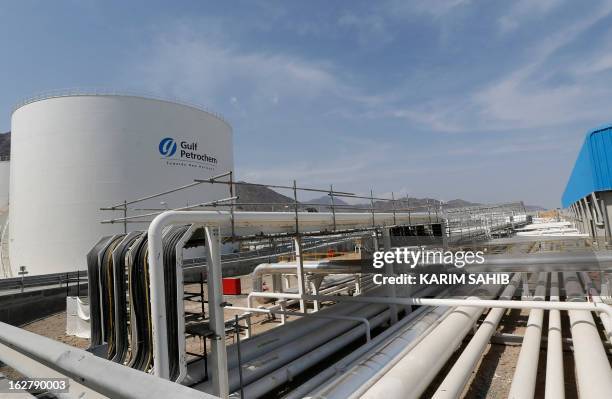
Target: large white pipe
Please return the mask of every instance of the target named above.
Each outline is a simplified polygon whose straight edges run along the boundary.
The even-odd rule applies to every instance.
[[[579,397],[584,398],[602,398],[609,397],[612,390],[612,370],[591,313],[583,310],[570,310],[569,314],[574,355],[575,368]],[[576,273],[563,273],[565,285],[567,300],[572,301],[584,301],[584,294]]]
[[[340,374],[315,391],[310,396],[315,398],[336,399],[345,399],[356,393],[359,388],[371,381],[375,381],[377,376],[393,366],[395,360],[401,357],[419,343],[422,338],[445,318],[451,311],[443,307],[438,307],[425,310],[415,318],[413,322],[407,325],[379,346],[370,351],[361,358],[357,360],[353,366],[345,370]]]
[[[273,351],[282,346],[299,339],[306,335],[309,335],[322,328],[329,323],[329,320],[318,318],[301,318],[291,322],[280,328],[273,329],[256,335],[249,339],[241,342],[241,355],[242,361],[247,361]],[[318,312],[319,315],[348,315],[353,314],[364,308],[367,304],[362,303],[360,304],[339,304],[325,308]],[[228,360],[229,369],[237,366],[237,360],[236,345],[227,346]]]
[[[379,334],[370,341],[352,351],[346,356],[331,366],[320,372],[292,391],[283,399],[300,399],[306,397],[311,392],[322,386],[325,382],[329,380],[342,370],[346,370],[349,364],[353,363],[362,356],[375,348],[381,347],[379,345],[393,334],[408,324],[414,321],[416,317],[426,311],[431,311],[431,308],[421,307],[405,317]]]
[[[257,398],[290,380],[297,375],[325,359],[352,342],[364,336],[364,330],[363,325],[355,327],[343,334],[319,346],[287,364],[266,375],[260,379],[244,387],[245,398]],[[370,328],[376,328],[389,319],[389,310],[386,310],[370,319]]]
[[[112,398],[121,398],[148,399],[158,397],[175,397],[199,399],[214,398],[213,396],[199,392],[184,386],[98,357],[91,353],[4,323],[0,323],[0,343],[19,352],[31,359],[35,360],[67,377],[72,379],[92,390]]]
[[[563,356],[562,343],[562,330],[560,312],[559,310],[550,310],[549,313],[546,370],[545,393],[545,399],[564,399],[565,395],[564,384]],[[554,272],[551,275],[550,301],[559,301],[559,284],[558,273]]]
[[[544,311],[541,309],[532,309],[530,312],[521,347],[509,393],[509,399],[524,399],[533,398],[535,392],[538,363],[540,355],[540,347],[543,324],[543,315]],[[547,276],[546,272],[539,273],[537,285],[535,292],[534,299],[539,300],[544,300],[546,294]]]
[[[379,351],[398,331],[403,330],[410,324],[416,323],[421,314],[430,312],[434,309],[430,307],[419,307],[391,326],[376,336],[370,341],[352,351],[344,357],[309,379],[284,397],[284,399],[300,399],[307,396],[312,396],[308,394],[322,388],[328,381],[341,373],[348,371],[351,366],[356,364],[362,357],[374,351]],[[415,293],[418,295],[424,295],[435,294],[439,296],[446,294],[449,290],[441,290],[434,286],[429,286]]]
[[[264,353],[260,356],[247,360],[243,360],[241,364],[242,374],[242,379],[244,384],[249,384],[313,349],[359,325],[359,321],[342,320],[330,322],[328,319],[325,328],[321,328],[306,335],[302,335],[301,339],[290,342],[271,351]],[[385,307],[381,305],[372,304],[365,307],[359,311],[358,315],[364,317],[371,318],[384,311]],[[240,382],[237,370],[229,374],[229,382],[230,392],[237,390]],[[211,385],[209,381],[201,384],[196,385],[195,389],[202,390],[206,392],[210,389]]]
[[[18,372],[25,377],[45,379],[56,378],[66,378],[64,375],[50,368],[7,346],[0,344],[0,360],[5,364]],[[68,380],[68,392],[61,393],[59,392],[53,394],[61,399],[101,399],[107,397],[86,387],[76,382],[72,379]]]
[[[312,333],[317,330],[325,328],[325,325],[330,321],[320,318],[300,318],[286,324],[281,328],[275,328],[253,336],[241,342],[241,358],[243,362],[248,361],[275,351],[279,347],[290,344],[304,336]],[[203,380],[205,376],[204,371],[204,361],[200,360],[192,363],[188,365],[188,372],[185,380],[181,382],[186,385],[193,385]],[[331,306],[323,309],[317,314],[324,315],[346,315],[351,314],[365,307],[368,304],[345,304]],[[231,345],[226,347],[228,370],[236,369],[238,363],[237,356],[237,345]]]
[[[491,337],[496,331],[498,325],[507,309],[497,308],[490,310],[487,316],[449,372],[435,393],[433,398],[438,399],[453,399],[459,397],[477,365],[489,342]],[[500,299],[511,299],[521,280],[521,274],[515,274],[510,283],[501,294]]]
[[[223,299],[221,287],[222,275],[222,270],[220,254],[220,236],[217,228],[209,226],[205,226],[206,242],[206,250],[208,266],[208,302],[210,325],[215,333],[211,341],[212,352],[211,363],[216,370],[212,377],[212,381],[214,388],[213,393],[223,398],[229,397],[227,355],[226,351],[224,314],[222,303]],[[167,344],[162,346],[167,348]],[[179,356],[183,356],[182,352]]]
[[[276,310],[261,308],[251,308],[235,306],[232,306],[232,309],[248,312],[256,313],[273,314],[271,315],[277,314],[286,316],[290,316],[314,318],[319,318],[331,320],[344,320],[359,321],[364,325],[366,333],[367,341],[370,341],[371,337],[370,332],[372,327],[366,317],[354,316],[330,315],[323,315],[317,312],[312,313],[287,311],[283,310]]]
[[[417,345],[401,359],[360,397],[366,399],[393,398],[419,398],[456,349],[460,346],[463,339],[474,325],[478,318],[483,312],[484,308],[460,307],[453,311]]]

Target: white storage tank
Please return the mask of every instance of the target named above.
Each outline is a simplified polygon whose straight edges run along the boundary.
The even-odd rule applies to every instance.
[[[9,198],[9,186],[10,166],[10,162],[8,158],[4,159],[0,156],[0,214],[4,212],[8,206]]]
[[[198,108],[166,101],[133,96],[109,95],[69,95],[41,99],[27,103],[14,111],[12,118],[12,141],[11,145],[9,251],[13,272],[25,265],[30,275],[72,271],[85,268],[85,255],[102,235],[123,232],[124,224],[102,225],[100,220],[123,216],[121,212],[100,211],[100,208],[135,199],[233,170],[232,130],[228,123],[217,116]],[[228,185],[203,185],[135,205],[141,208],[173,208],[228,197]],[[146,225],[128,224],[128,230],[143,229]]]

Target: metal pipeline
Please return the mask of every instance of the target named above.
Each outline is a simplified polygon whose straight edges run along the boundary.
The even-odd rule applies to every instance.
[[[24,376],[31,378],[39,378],[43,379],[56,378],[66,378],[64,375],[50,368],[7,346],[0,344],[0,359],[3,363],[12,368]],[[54,393],[54,395],[61,399],[89,399],[106,398],[106,396],[100,394],[78,383],[70,378],[68,385],[68,392],[62,393]]]
[[[466,385],[473,371],[477,365],[489,342],[506,310],[502,308],[490,309],[487,316],[449,372],[435,393],[433,398],[438,399],[449,399],[459,397]],[[501,294],[500,299],[511,299],[516,289],[519,285],[521,281],[521,274],[515,274],[510,283]]]
[[[349,371],[351,366],[356,364],[361,358],[374,351],[378,351],[383,345],[399,331],[403,329],[409,324],[413,324],[421,314],[432,312],[432,308],[428,307],[419,307],[379,334],[370,341],[357,348],[334,364],[311,378],[285,396],[284,399],[300,399],[310,395],[311,392],[322,389],[331,378],[342,376],[339,374]],[[446,294],[449,290],[444,290],[440,293],[440,288],[433,286],[429,286],[417,292],[418,295],[425,295],[434,294],[440,296]]]
[[[543,315],[544,311],[541,309],[532,309],[530,312],[522,343],[521,349],[509,393],[509,399],[522,399],[533,398],[535,391],[538,364],[540,353],[540,346],[543,323]],[[534,296],[534,300],[545,300],[547,281],[547,273],[543,272],[538,274],[538,281]]]
[[[334,315],[323,315],[317,312],[310,313],[304,312],[296,312],[290,311],[255,308],[249,308],[236,306],[232,306],[232,309],[245,311],[248,312],[270,314],[277,314],[287,316],[291,316],[311,318],[319,318],[331,320],[344,320],[357,321],[363,323],[365,329],[367,341],[371,339],[370,331],[372,327],[366,317]]]
[[[272,350],[268,349],[265,353],[257,357],[242,361],[242,379],[244,384],[249,384],[271,372],[283,366],[289,362],[305,354],[321,345],[361,324],[360,321],[343,320],[331,322],[323,319],[325,328],[320,328],[308,334],[302,332],[299,339],[289,342]],[[375,304],[366,306],[353,314],[368,318],[372,318],[385,310],[385,306]],[[240,385],[239,376],[239,372],[230,372],[228,376],[229,386],[229,391],[232,392],[238,389]],[[206,391],[210,390],[210,383],[206,382],[193,387],[196,389]],[[230,358],[228,350],[228,359]]]
[[[425,390],[451,356],[461,344],[464,338],[476,322],[485,309],[481,307],[477,308],[461,306],[455,309],[435,328],[428,334],[410,351],[404,356],[366,391],[360,398],[380,398],[384,397],[397,398],[418,398]],[[500,290],[496,287],[485,288],[488,296],[495,296]],[[481,301],[476,297],[472,297],[472,301]]]
[[[303,398],[313,391],[322,386],[322,384],[329,380],[342,370],[346,370],[349,364],[357,360],[362,356],[367,353],[375,347],[379,347],[380,344],[398,330],[413,320],[428,308],[422,307],[402,319],[397,323],[388,328],[368,342],[353,351],[330,367],[322,371],[289,393],[284,399],[299,399]]]
[[[268,374],[256,381],[244,387],[245,398],[257,398],[263,396],[271,390],[289,381],[295,376],[320,362],[352,342],[353,342],[364,336],[364,327],[360,325],[348,331],[317,347],[313,350]],[[389,320],[390,314],[389,310],[384,310],[383,312],[373,317],[369,323],[371,328],[375,328]]]
[[[395,359],[401,358],[404,354],[409,352],[415,346],[446,317],[450,314],[451,310],[441,307],[425,309],[410,323],[406,325],[390,338],[380,345],[364,354],[362,358],[355,361],[353,365],[312,393],[311,397],[315,398],[336,399],[345,399],[349,397],[358,397],[361,392],[360,389],[365,390],[377,380],[379,376],[392,367]]]
[[[560,310],[550,310],[549,313],[546,368],[545,395],[545,399],[564,399],[565,395],[564,384],[563,356],[562,343],[562,330],[560,314]],[[559,301],[559,282],[558,273],[551,273],[551,278],[550,301]]]
[[[112,398],[129,398],[148,399],[156,397],[175,397],[199,399],[214,397],[189,388],[98,357],[88,352],[7,324],[0,322],[0,343],[72,379],[92,390]]]
[[[330,321],[319,318],[301,318],[287,324],[281,328],[272,329],[241,342],[241,358],[243,363],[272,352],[281,347],[291,343],[317,331],[322,329]],[[188,365],[186,378],[182,383],[188,385],[196,384],[204,379],[204,371],[203,360],[192,363]],[[354,313],[368,305],[367,304],[338,304],[324,309],[317,313],[323,315],[327,314],[346,315]],[[237,345],[231,345],[226,347],[227,355],[227,366],[229,370],[235,369],[238,363],[237,358]]]
[[[575,369],[579,396],[583,398],[601,398],[608,397],[612,391],[612,371],[604,348],[601,341],[596,325],[590,312],[581,310],[569,310],[569,314],[574,355]],[[579,303],[584,300],[584,294],[576,273],[563,273],[567,300],[571,303]]]

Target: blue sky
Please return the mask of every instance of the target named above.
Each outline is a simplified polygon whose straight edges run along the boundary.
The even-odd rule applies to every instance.
[[[234,127],[236,173],[245,180],[289,184],[295,177],[299,184],[326,187],[332,182],[336,188],[365,194],[372,186],[378,195],[396,194],[489,202],[516,200],[556,208],[586,131],[612,120],[612,2],[555,0],[481,1],[457,0],[356,2],[239,1],[229,2],[183,1],[37,1],[4,1],[0,6],[0,131],[10,130],[10,109],[21,99],[48,90],[79,87],[113,88],[179,98],[203,104],[224,115]]]

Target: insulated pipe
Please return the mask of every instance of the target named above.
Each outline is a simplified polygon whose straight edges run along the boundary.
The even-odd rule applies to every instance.
[[[165,379],[169,379],[169,364],[168,341],[166,317],[163,259],[163,248],[162,239],[164,227],[174,224],[198,222],[197,215],[202,212],[173,211],[160,214],[150,224],[148,230],[148,249],[149,265],[151,316],[154,360],[154,375]],[[213,226],[229,222],[229,214],[217,212],[209,212],[199,221],[208,223]]]
[[[244,387],[244,398],[258,398],[264,395],[273,389],[291,380],[295,376],[301,373],[332,355],[349,344],[357,340],[364,335],[364,328],[361,326],[357,326],[343,334],[338,336],[331,340],[298,358]],[[370,324],[372,328],[376,328],[389,319],[389,310],[386,310],[371,319]],[[369,335],[369,327],[366,327],[365,333]]]
[[[433,396],[434,399],[451,399],[460,397],[461,394],[478,363],[482,355],[490,341],[491,337],[496,331],[498,325],[506,310],[502,308],[490,309],[487,316],[449,372]],[[510,283],[501,294],[500,299],[511,299],[516,289],[520,285],[521,279],[521,275],[517,273],[513,277]]]
[[[242,380],[244,384],[248,384],[260,378],[304,354],[353,328],[360,323],[356,321],[338,321],[331,323],[326,323],[325,328],[321,328],[308,334],[302,334],[302,338],[288,343],[271,351],[249,360],[243,360],[241,364],[242,368]],[[384,311],[385,306],[377,305],[368,305],[359,312],[360,316],[371,318]],[[231,369],[237,372],[229,373],[229,380],[230,392],[237,390],[240,384],[239,375],[236,369]],[[212,385],[208,382],[196,385],[194,388],[200,390],[207,391]]]
[[[320,318],[301,318],[285,325],[284,327],[270,330],[261,334],[256,335],[249,339],[241,343],[241,357],[244,362],[273,351],[282,346],[316,332],[324,327],[330,321]],[[360,304],[342,304],[336,305],[323,309],[316,314],[320,315],[347,315],[352,314],[364,308],[367,304],[362,303]],[[227,347],[228,361],[228,368],[234,368],[237,364],[236,346],[232,345]]]
[[[549,310],[548,332],[547,345],[546,374],[545,391],[545,399],[564,399],[565,395],[564,386],[563,354],[562,345],[562,330],[560,314],[560,310]],[[558,273],[551,273],[551,278],[550,301],[559,301],[559,284]]]
[[[414,320],[416,317],[429,308],[421,307],[402,319],[397,323],[391,326],[375,337],[370,341],[352,351],[346,356],[331,366],[320,372],[289,393],[284,399],[300,399],[308,396],[309,392],[321,387],[321,385],[333,377],[341,370],[345,370],[349,364],[381,344],[385,340],[398,330]]]
[[[242,361],[242,376],[244,384],[248,384],[260,378],[291,361],[303,354],[308,352],[330,340],[361,324],[361,321],[352,321],[347,320],[341,321],[328,322],[325,327],[302,337],[302,338],[277,348],[273,351],[247,361]],[[360,310],[358,314],[370,319],[386,309],[379,305],[369,305]],[[229,380],[230,392],[235,391],[239,386],[238,372],[229,374]]]
[[[22,375],[31,378],[39,378],[43,379],[58,378],[66,378],[64,375],[46,366],[7,346],[0,344],[0,360],[5,364],[18,372]],[[70,379],[68,382],[68,392],[61,393],[57,392],[53,394],[61,399],[89,399],[106,398],[106,396],[100,394]]]
[[[409,352],[403,357],[385,374],[364,393],[360,398],[419,398],[424,391],[453,353],[460,345],[463,339],[483,312],[483,308],[459,307],[451,312],[443,321],[426,336]]]
[[[532,309],[530,312],[521,347],[508,397],[511,399],[524,399],[533,398],[535,392],[538,364],[540,353],[540,347],[543,322],[543,316],[544,310],[540,309]],[[544,300],[546,295],[547,275],[546,271],[539,274],[534,296],[534,300]]]
[[[394,365],[394,360],[400,358],[415,346],[452,311],[443,307],[429,308],[422,307],[418,310],[424,309],[413,322],[406,325],[390,338],[355,361],[353,365],[321,387],[317,388],[310,396],[318,398],[333,399],[345,399],[349,397],[358,396],[358,390],[368,383],[376,380],[376,376],[382,374]],[[364,390],[369,387],[370,385],[365,386]]]
[[[74,380],[92,390],[100,393],[111,398],[124,398],[149,399],[158,397],[196,399],[215,398],[213,396],[199,392],[184,386],[98,357],[91,353],[4,323],[0,322],[0,343]]]
[[[360,322],[364,324],[367,341],[370,341],[371,338],[370,333],[372,327],[369,322],[367,318],[361,317],[352,316],[330,315],[325,315],[308,313],[277,310],[267,309],[251,308],[231,306],[233,310],[241,310],[247,312],[261,313],[270,314],[281,314],[287,316],[307,317],[316,318],[328,319],[333,320],[343,320],[356,321]]]
[[[308,318],[304,317],[288,323],[281,328],[275,328],[254,336],[246,340],[241,342],[241,358],[242,362],[246,362],[272,352],[283,346],[288,345],[304,336],[312,334],[325,328],[329,321],[321,318]],[[346,315],[354,313],[368,305],[366,304],[348,304],[344,303],[328,307],[316,313],[320,315],[330,314],[335,315]],[[196,384],[204,379],[204,360],[199,360],[188,365],[188,372],[183,384],[188,385]],[[231,345],[226,347],[228,370],[236,368],[238,363],[237,358],[237,345]]]
[[[569,314],[573,347],[578,394],[582,398],[608,398],[612,390],[612,371],[604,348],[601,341],[596,325],[590,312],[582,310],[570,310]],[[576,273],[564,273],[566,295],[568,301],[584,301],[584,294]]]
[[[284,399],[300,399],[309,396],[309,393],[322,387],[325,383],[336,375],[340,373],[348,370],[349,365],[353,364],[363,356],[375,350],[379,350],[391,336],[408,325],[416,323],[421,314],[432,312],[433,308],[427,307],[420,307],[415,310],[376,336],[369,342],[357,348],[331,366],[320,372],[289,393]],[[430,291],[436,287],[430,286],[418,292],[422,294]],[[445,295],[449,290],[443,290],[442,292],[438,289],[437,296]]]
[[[223,299],[221,287],[222,275],[222,270],[220,254],[220,239],[217,228],[205,226],[207,260],[208,264],[208,295],[210,326],[213,326],[214,335],[211,340],[212,354],[211,361],[218,371],[213,374],[212,379],[215,394],[223,398],[229,397],[228,376],[228,369],[225,336],[225,325],[223,307],[222,303]]]

